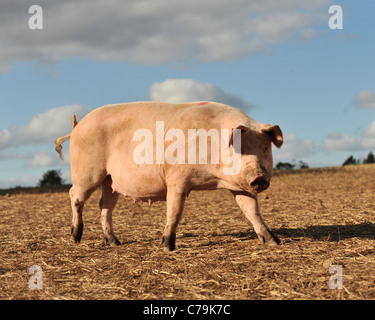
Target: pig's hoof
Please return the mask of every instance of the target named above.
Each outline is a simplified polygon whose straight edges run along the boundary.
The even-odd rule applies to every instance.
[[[175,235],[170,235],[172,236],[163,236],[162,241],[163,246],[163,250],[165,253],[169,253],[175,250]]]
[[[105,245],[113,246],[117,246],[121,245],[121,243],[117,238],[115,235],[112,234],[108,236],[104,236]]]
[[[175,250],[168,247],[169,246],[164,246],[163,249],[164,253],[170,253],[174,251]]]
[[[83,232],[83,223],[82,223],[77,226],[71,226],[71,235],[74,242],[75,243],[77,244],[80,243]]]
[[[258,234],[258,237],[261,243],[266,245],[270,247],[274,247],[278,246],[281,242],[280,239],[269,231],[267,232],[262,234]]]

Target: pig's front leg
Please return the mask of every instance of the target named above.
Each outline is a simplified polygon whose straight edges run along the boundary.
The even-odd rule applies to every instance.
[[[175,250],[176,231],[177,227],[182,215],[184,204],[186,198],[186,194],[178,191],[174,188],[169,188],[167,192],[167,221],[164,230],[162,242],[164,246],[164,252],[169,252]]]
[[[258,204],[257,195],[254,198],[246,194],[240,192],[236,192],[232,191],[239,206],[247,218],[252,224],[258,237],[262,244],[265,244],[269,246],[276,246],[280,244],[280,240],[274,235],[272,233],[268,228],[264,222],[260,213]]]

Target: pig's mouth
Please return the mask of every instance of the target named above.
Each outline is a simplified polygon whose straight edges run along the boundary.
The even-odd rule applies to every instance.
[[[258,177],[250,183],[250,186],[258,193],[259,193],[265,190],[269,187],[270,183],[263,177],[265,176],[260,176]]]

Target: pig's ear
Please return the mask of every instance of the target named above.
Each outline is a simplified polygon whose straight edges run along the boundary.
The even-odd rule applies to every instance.
[[[242,125],[238,126],[236,128],[232,128],[230,134],[228,146],[231,147],[229,146],[233,145],[233,137],[236,131],[234,130],[238,129],[236,130],[241,130],[241,136],[242,136],[249,130],[251,130],[247,127]],[[241,140],[242,142],[242,139]]]
[[[277,148],[280,148],[282,146],[283,142],[283,137],[282,132],[279,126],[278,125],[274,125],[264,124],[261,129],[261,131],[269,135],[269,136],[271,140]]]

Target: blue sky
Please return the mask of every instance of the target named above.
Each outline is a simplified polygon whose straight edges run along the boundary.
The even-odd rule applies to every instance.
[[[214,100],[235,105],[259,122],[278,124],[284,132],[285,143],[280,150],[274,150],[274,162],[303,160],[312,167],[341,165],[350,155],[362,159],[371,151],[375,152],[375,38],[374,1],[287,0],[283,1],[224,0],[190,1],[163,0],[157,1],[140,0],[136,1],[39,1],[43,14],[43,30],[31,30],[28,26],[30,1],[1,1],[0,9],[0,188],[35,185],[45,171],[60,168],[66,181],[70,181],[68,143],[64,144],[65,163],[61,161],[54,149],[53,140],[70,132],[70,113],[77,113],[78,120],[91,110],[106,104],[144,100],[161,100],[178,102],[200,100]],[[332,4],[341,5],[343,12],[343,30],[331,30],[327,24],[331,15],[327,11]]]

